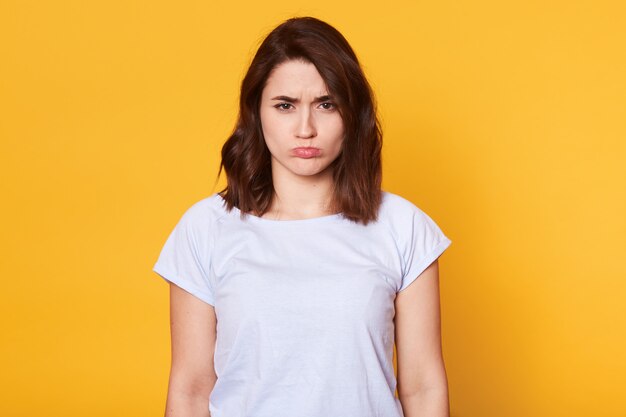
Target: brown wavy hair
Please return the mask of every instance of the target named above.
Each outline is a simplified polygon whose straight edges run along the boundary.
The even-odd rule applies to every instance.
[[[313,64],[319,72],[336,104],[343,121],[345,134],[340,155],[332,162],[333,182],[331,209],[335,212],[341,212],[345,218],[364,224],[376,220],[381,201],[382,163],[381,159],[382,133],[372,90],[364,74],[354,51],[340,32],[327,23],[312,17],[296,17],[287,20],[272,30],[259,47],[242,82],[239,103],[239,115],[234,131],[222,147],[218,178],[224,168],[227,176],[227,186],[218,193],[225,199],[227,211],[236,206],[243,214],[255,214],[261,216],[269,210],[274,193],[271,168],[271,156],[263,137],[259,109],[261,96],[267,80],[274,68],[288,60],[299,60]]]

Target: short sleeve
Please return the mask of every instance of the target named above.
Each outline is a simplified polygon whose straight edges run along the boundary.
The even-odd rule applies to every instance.
[[[406,218],[406,223],[403,232],[405,235],[401,246],[403,267],[401,287],[398,290],[398,292],[403,290],[407,287],[433,262],[446,250],[451,243],[451,241],[442,231],[439,227],[427,214],[417,207],[412,204],[412,214]]]
[[[209,212],[203,209],[202,204],[197,203],[185,212],[170,234],[161,250],[159,257],[152,270],[166,280],[176,285],[210,305],[214,305],[214,291],[208,275],[210,262],[211,244],[210,234],[212,229]]]

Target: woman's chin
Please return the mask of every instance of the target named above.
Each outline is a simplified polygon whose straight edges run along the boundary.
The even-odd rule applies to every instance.
[[[286,164],[279,166],[273,166],[274,175],[292,175],[300,177],[324,177],[330,173],[330,164],[324,163],[320,165],[319,161],[315,161],[308,159],[309,160],[291,161],[296,163]]]

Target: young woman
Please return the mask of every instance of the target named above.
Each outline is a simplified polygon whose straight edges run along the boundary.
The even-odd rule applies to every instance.
[[[184,214],[165,243],[153,270],[170,282],[172,357],[166,416],[259,417],[448,417],[447,381],[441,349],[438,277],[438,258],[451,243],[429,216],[403,197],[381,190],[381,135],[371,89],[348,42],[335,28],[313,17],[291,18],[272,30],[259,48],[241,85],[240,112],[234,132],[222,148],[222,166],[227,176],[227,188],[194,204]],[[397,378],[393,366],[394,342],[397,350]]]

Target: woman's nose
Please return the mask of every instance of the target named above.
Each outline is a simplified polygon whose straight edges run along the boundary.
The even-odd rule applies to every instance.
[[[316,136],[316,130],[314,125],[314,121],[311,112],[308,110],[304,110],[300,115],[296,132],[296,136],[302,138],[310,138]]]

